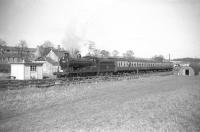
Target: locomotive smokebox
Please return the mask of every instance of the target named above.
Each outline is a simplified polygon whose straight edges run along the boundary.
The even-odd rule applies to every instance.
[[[67,53],[64,53],[64,55],[60,60],[60,65],[62,69],[65,69],[69,67],[69,53],[65,52]]]

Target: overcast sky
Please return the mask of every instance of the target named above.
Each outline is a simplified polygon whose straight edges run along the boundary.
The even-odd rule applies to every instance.
[[[134,51],[135,56],[148,58],[156,54],[163,54],[166,58],[170,52],[172,58],[185,57],[200,57],[200,0],[0,0],[0,38],[4,39],[10,45],[16,45],[19,40],[26,40],[30,47],[34,47],[41,44],[46,40],[50,40],[57,45],[59,44],[66,48],[74,47],[79,48],[84,52],[84,43],[88,40],[95,41],[97,48],[112,51],[116,49],[122,53],[130,49]]]

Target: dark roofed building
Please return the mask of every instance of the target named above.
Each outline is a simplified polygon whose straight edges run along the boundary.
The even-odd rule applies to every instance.
[[[0,49],[0,63],[9,63],[18,62],[22,62],[22,60],[33,60],[34,56],[34,52],[36,52],[36,49],[34,48],[26,48],[22,50],[21,51],[19,47],[3,46],[1,46]]]

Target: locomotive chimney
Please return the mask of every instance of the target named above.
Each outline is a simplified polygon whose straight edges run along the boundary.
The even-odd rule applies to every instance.
[[[64,55],[65,58],[69,58],[69,53],[65,52]]]

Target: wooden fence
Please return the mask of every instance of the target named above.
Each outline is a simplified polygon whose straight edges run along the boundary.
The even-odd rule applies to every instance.
[[[55,80],[51,79],[47,79],[49,80],[0,80],[0,90],[4,90],[9,89],[11,90],[16,89],[21,89],[27,87],[47,87],[55,85]]]

